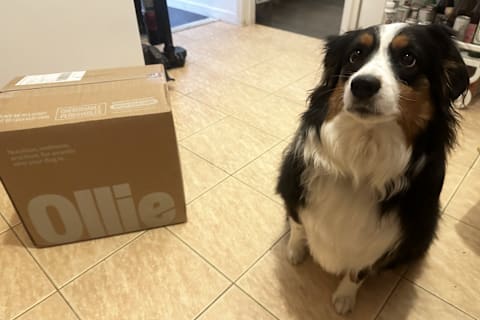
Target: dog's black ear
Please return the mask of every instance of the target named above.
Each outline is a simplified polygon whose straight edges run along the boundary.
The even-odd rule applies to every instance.
[[[344,34],[337,36],[332,36],[328,37],[326,42],[325,49],[324,67],[322,85],[330,88],[334,88],[337,84],[344,60],[344,55],[346,54],[346,50],[348,46],[353,40],[353,32],[348,32]]]
[[[442,58],[441,64],[442,70],[441,80],[442,90],[446,98],[448,98],[451,102],[455,100],[469,88],[469,77],[467,68],[462,58],[452,37],[455,33],[453,30],[443,25],[433,24],[427,27],[432,40],[437,44],[439,52]]]

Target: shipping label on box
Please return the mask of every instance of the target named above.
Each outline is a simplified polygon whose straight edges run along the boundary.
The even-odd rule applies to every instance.
[[[33,242],[38,246],[48,246],[96,238],[178,223],[186,221],[185,201],[174,126],[162,70],[158,67],[146,67],[87,71],[82,80],[56,83],[43,82],[36,86],[29,81],[28,85],[18,85],[20,80],[16,79],[0,93],[0,177]]]

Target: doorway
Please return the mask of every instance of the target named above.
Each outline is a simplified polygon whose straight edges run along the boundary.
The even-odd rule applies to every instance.
[[[339,33],[340,29],[345,2],[344,0],[256,0],[255,15],[256,23],[309,36],[320,38]]]

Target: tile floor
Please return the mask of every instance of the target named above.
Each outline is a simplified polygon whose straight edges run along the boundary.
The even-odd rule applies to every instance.
[[[284,251],[287,230],[282,204],[272,190],[281,153],[292,133],[298,114],[303,110],[306,91],[314,86],[320,72],[322,41],[261,26],[237,27],[218,22],[174,34],[176,43],[187,48],[189,55],[185,68],[171,71],[177,81],[171,84],[173,109],[178,132],[190,222],[180,225],[46,249],[37,249],[32,246],[4,192],[0,188],[0,319],[223,319],[338,319],[330,304],[330,295],[338,280],[323,272],[310,260],[296,268],[287,263]],[[480,144],[480,104],[462,112],[464,119],[460,145],[452,155],[442,199],[444,214],[438,238],[425,260],[409,268],[383,274],[368,281],[360,292],[357,307],[349,319],[480,319],[480,162],[477,148]]]

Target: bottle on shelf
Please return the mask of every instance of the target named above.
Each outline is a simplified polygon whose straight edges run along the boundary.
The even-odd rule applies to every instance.
[[[472,42],[479,24],[480,18],[480,1],[479,1],[470,13],[470,20],[471,18],[469,25],[468,25],[465,33],[464,42],[470,43]]]
[[[449,22],[455,24],[455,21],[457,17],[461,16],[465,16],[470,17],[469,15],[470,15],[472,11],[476,4],[476,0],[457,0],[459,1],[455,1],[453,12],[450,16],[449,18]],[[459,39],[463,41],[463,38]]]
[[[396,12],[395,7],[396,6],[395,2],[391,1],[387,1],[385,6],[384,13],[384,19],[383,23],[385,24],[389,24],[394,22],[395,20],[395,16]]]

